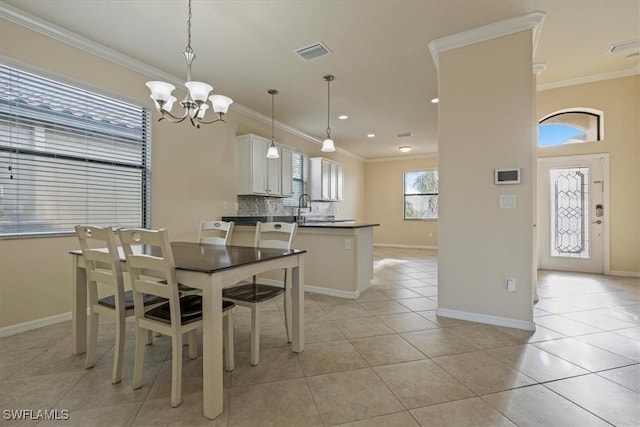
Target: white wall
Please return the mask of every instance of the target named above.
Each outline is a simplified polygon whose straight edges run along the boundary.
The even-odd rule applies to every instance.
[[[528,329],[533,329],[533,227],[535,167],[534,163],[534,99],[532,65],[532,31],[528,30],[443,52],[439,57],[439,176],[440,180],[439,221],[439,314],[455,317]],[[521,185],[494,185],[495,168],[522,168],[522,181]],[[500,209],[499,202],[500,194],[514,194],[517,198],[517,209]],[[517,292],[507,292],[505,282],[507,276],[517,278]]]

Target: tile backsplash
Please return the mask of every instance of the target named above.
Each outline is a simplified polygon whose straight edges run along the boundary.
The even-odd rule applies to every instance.
[[[284,206],[284,199],[280,198],[256,196],[244,195],[246,196],[237,196],[238,208],[237,215],[242,216],[277,215],[297,215],[298,211],[297,207]],[[311,202],[311,212],[315,215],[335,215],[334,204],[331,202]],[[304,209],[303,214],[309,214],[308,210]]]

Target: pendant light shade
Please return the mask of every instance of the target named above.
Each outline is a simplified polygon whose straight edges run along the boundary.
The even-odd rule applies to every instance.
[[[330,82],[334,80],[334,75],[326,75],[322,77],[327,83],[328,92],[327,113],[327,122],[326,137],[323,141],[321,151],[326,152],[332,152],[336,151],[334,142],[331,137],[330,118]]]
[[[328,138],[323,141],[321,151],[326,152],[333,152],[335,151],[335,147],[334,142],[332,139]]]
[[[276,159],[280,157],[279,154],[278,149],[275,145],[274,138],[274,101],[275,97],[278,93],[278,91],[274,89],[271,89],[267,91],[272,97],[272,126],[271,139],[271,143],[267,151],[266,157],[270,159]]]

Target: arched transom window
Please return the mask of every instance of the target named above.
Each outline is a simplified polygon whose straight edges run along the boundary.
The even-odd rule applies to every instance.
[[[541,119],[539,123],[539,147],[545,147],[576,143],[595,142],[603,140],[603,112],[598,110],[592,109],[582,108],[580,109],[572,109],[557,111]]]

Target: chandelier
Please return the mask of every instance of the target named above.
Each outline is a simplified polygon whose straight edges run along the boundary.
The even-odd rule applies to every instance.
[[[334,142],[331,138],[330,117],[330,82],[334,80],[334,75],[326,75],[322,78],[327,81],[328,89],[328,96],[327,119],[327,127],[326,131],[327,135],[322,144],[321,151],[326,152],[333,152],[336,150],[335,147]]]
[[[182,116],[177,116],[170,113],[177,98],[171,94],[176,87],[169,83],[158,81],[150,81],[145,84],[151,91],[151,96],[158,111],[161,115],[159,121],[165,119],[174,123],[179,123],[188,118],[192,125],[199,128],[201,124],[210,124],[220,121],[224,122],[223,115],[227,113],[229,106],[234,102],[231,98],[221,95],[208,95],[214,88],[206,83],[191,80],[191,66],[196,56],[191,46],[191,20],[192,16],[191,5],[191,0],[188,1],[187,39],[187,45],[183,54],[187,64],[187,81],[185,85],[188,90],[187,94],[180,104],[184,110]],[[207,99],[209,100],[217,117],[210,121],[205,120],[205,114],[209,106]]]

